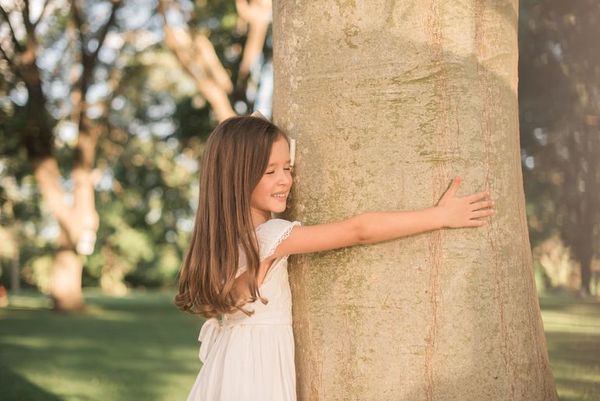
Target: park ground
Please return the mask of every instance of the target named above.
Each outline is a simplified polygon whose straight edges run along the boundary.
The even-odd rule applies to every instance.
[[[5,401],[123,401],[137,400],[168,401],[184,400],[194,381],[198,368],[196,333],[202,323],[199,319],[177,312],[172,305],[173,294],[169,292],[135,292],[125,298],[112,298],[91,290],[86,292],[88,307],[83,314],[59,314],[52,312],[47,298],[31,293],[13,296],[9,306],[0,310],[0,400]],[[583,300],[567,295],[553,295],[540,298],[551,363],[561,401],[600,401],[600,303],[592,300]]]

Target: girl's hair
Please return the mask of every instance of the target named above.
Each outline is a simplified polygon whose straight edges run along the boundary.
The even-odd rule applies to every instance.
[[[289,142],[285,133],[267,120],[256,117],[245,116],[229,118],[218,125],[208,138],[203,154],[200,169],[199,202],[191,242],[180,271],[178,293],[175,298],[176,307],[187,312],[212,317],[242,309],[243,304],[259,299],[258,276],[260,263],[257,239],[251,217],[250,201],[252,192],[266,171],[273,143],[281,136]],[[233,289],[240,258],[245,259],[248,273],[250,299],[235,299]]]

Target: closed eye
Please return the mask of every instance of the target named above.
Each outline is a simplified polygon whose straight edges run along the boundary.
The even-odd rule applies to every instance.
[[[284,167],[283,170],[286,171],[290,171],[291,173],[292,169],[293,171],[292,166],[287,166],[289,167]],[[275,170],[269,170],[264,173],[265,174],[274,174],[275,172]]]

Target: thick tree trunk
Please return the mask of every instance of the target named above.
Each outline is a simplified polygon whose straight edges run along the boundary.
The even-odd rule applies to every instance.
[[[89,168],[77,167],[73,169],[72,177],[73,183],[73,205],[69,205],[65,202],[66,194],[61,186],[58,166],[54,158],[47,158],[43,162],[37,163],[34,169],[36,180],[46,206],[59,223],[60,233],[57,243],[57,250],[53,264],[50,295],[54,301],[54,307],[58,310],[80,310],[84,305],[81,280],[83,266],[80,254],[90,254],[93,249],[95,237],[99,222],[94,202],[94,186],[92,174]]]
[[[72,205],[68,203],[61,182],[61,176],[54,151],[53,121],[47,110],[47,100],[43,90],[42,77],[38,65],[39,47],[36,29],[37,24],[46,17],[47,0],[34,22],[31,17],[28,0],[17,10],[7,12],[1,5],[0,12],[7,23],[13,44],[12,51],[8,52],[0,45],[0,51],[14,74],[25,84],[28,93],[27,110],[28,118],[21,133],[21,144],[27,151],[40,192],[47,207],[60,226],[60,235],[53,271],[51,293],[56,309],[80,309],[83,305],[81,286],[82,263],[78,255],[89,255],[93,251],[98,225],[98,218],[94,202],[94,176],[93,169],[97,141],[102,127],[86,118],[87,101],[86,97],[100,51],[110,29],[115,23],[117,10],[124,4],[121,0],[112,0],[109,18],[91,34],[88,25],[84,20],[78,0],[69,2],[73,25],[68,24],[69,31],[78,30],[80,53],[74,57],[78,67],[73,70],[76,76],[71,95],[73,121],[79,124],[79,135],[71,175],[73,183]],[[21,44],[10,22],[12,12],[21,14],[20,18],[25,28],[25,37]]]
[[[64,229],[61,229],[60,235],[58,241],[59,248],[56,252],[55,257],[53,262],[50,295],[54,303],[55,310],[64,311],[69,311],[80,310],[84,305],[84,301],[82,291],[82,262],[80,257],[75,251]]]
[[[372,246],[358,247],[292,259],[291,266],[299,400],[437,400],[474,400],[549,401],[557,399],[549,364],[533,276],[525,213],[519,147],[517,101],[517,1],[400,1],[343,2],[326,0],[299,4],[284,1],[274,2],[275,121],[298,140],[293,215],[307,224],[331,221],[366,211],[428,207],[435,204],[455,174],[465,179],[458,196],[489,188],[499,211],[489,227],[439,231]]]

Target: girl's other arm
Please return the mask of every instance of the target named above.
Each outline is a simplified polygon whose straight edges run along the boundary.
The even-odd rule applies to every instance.
[[[379,212],[361,214],[339,222],[309,226],[295,227],[288,238],[281,243],[276,250],[274,257],[278,257],[286,255],[315,252],[362,244],[371,244],[447,227],[478,227],[486,224],[485,218],[494,214],[493,206],[494,202],[490,200],[488,192],[482,192],[463,197],[455,197],[461,180],[457,176],[435,207],[415,211]]]

